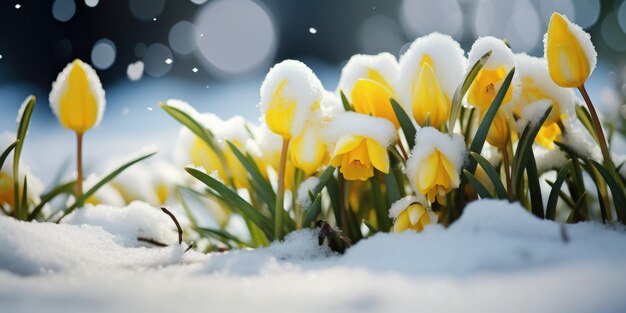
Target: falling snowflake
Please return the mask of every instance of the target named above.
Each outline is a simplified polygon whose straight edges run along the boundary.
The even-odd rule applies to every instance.
[[[16,4],[15,7],[16,9],[20,9],[21,7],[21,5],[20,4]]]
[[[167,58],[165,61],[165,63],[169,65],[170,64],[172,64],[173,60],[171,58]]]
[[[198,68],[195,68],[195,67],[191,70],[195,73],[197,73],[198,72]]]
[[[311,34],[316,34],[317,32],[316,28],[311,27],[310,26],[309,31]]]
[[[148,107],[147,109],[148,111],[152,111],[154,109],[152,107]]]

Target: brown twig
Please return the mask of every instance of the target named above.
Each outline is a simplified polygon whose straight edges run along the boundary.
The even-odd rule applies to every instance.
[[[137,241],[144,242],[157,246],[162,247],[166,247],[167,245],[165,244],[150,238],[140,237],[139,238],[138,236]]]
[[[171,218],[175,224],[177,228],[178,232],[179,240],[179,244],[182,244],[182,241],[183,231],[178,221],[174,215],[174,214],[164,207],[161,207],[161,210]]]

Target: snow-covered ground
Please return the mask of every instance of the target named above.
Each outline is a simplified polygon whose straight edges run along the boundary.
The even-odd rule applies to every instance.
[[[285,241],[263,249],[203,255],[193,251],[185,252],[186,245],[175,244],[165,248],[148,248],[139,246],[136,237],[145,236],[171,243],[177,240],[171,221],[156,209],[137,203],[122,209],[95,207],[80,210],[60,224],[18,222],[4,217],[0,218],[0,312],[350,312],[626,312],[626,233],[622,227],[609,227],[596,223],[582,223],[565,226],[537,219],[515,204],[495,201],[477,201],[469,206],[460,220],[447,229],[437,226],[428,226],[423,233],[379,234],[356,244],[343,255],[336,255],[325,247],[318,246],[315,230],[304,230],[290,234]]]

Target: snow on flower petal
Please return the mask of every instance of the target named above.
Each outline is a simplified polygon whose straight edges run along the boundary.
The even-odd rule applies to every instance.
[[[98,125],[104,112],[106,104],[104,91],[99,78],[93,68],[80,60],[77,59],[67,65],[58,76],[52,87],[49,97],[50,105],[53,112],[57,117],[63,126],[81,134],[89,129]]]
[[[593,71],[596,65],[597,59],[597,55],[589,34],[584,31],[581,27],[573,23],[565,16],[555,12],[551,16],[547,32],[544,38],[544,54],[548,64],[550,75],[556,84],[563,87],[581,87]]]
[[[463,71],[467,63],[459,43],[449,36],[438,33],[432,33],[414,41],[400,59],[400,65],[398,84],[398,92],[399,100],[407,111],[411,112],[419,125],[424,126],[427,116],[429,116],[430,124],[438,129],[448,117],[451,102],[456,88],[463,78]]]
[[[464,162],[466,153],[465,144],[463,138],[458,135],[449,136],[431,127],[426,127],[419,130],[416,135],[416,144],[407,163],[406,172],[412,187],[418,193],[427,197],[429,202],[433,203],[437,196],[442,196],[459,186],[459,179],[460,171]]]
[[[342,70],[340,79],[338,85],[338,89],[343,91],[349,101],[354,101],[351,97],[352,91],[359,79],[368,79],[376,82],[384,87],[392,96],[395,95],[396,81],[398,73],[398,63],[395,57],[389,53],[384,52],[376,55],[366,55],[358,54],[351,57]]]
[[[307,115],[310,113],[314,106],[319,105],[323,95],[323,88],[321,83],[312,71],[304,63],[293,60],[286,60],[272,67],[268,73],[260,89],[261,99],[260,106],[265,118],[267,125],[271,131],[285,138],[290,138],[299,135],[303,128]]]
[[[438,217],[430,208],[424,200],[413,196],[407,196],[398,200],[392,204],[389,213],[390,217],[394,219],[394,222],[392,230],[395,232],[401,232],[410,229],[419,232],[421,232],[426,225],[431,224],[436,224]]]

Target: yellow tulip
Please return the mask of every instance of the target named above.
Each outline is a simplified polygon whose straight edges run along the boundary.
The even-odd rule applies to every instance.
[[[417,185],[420,192],[427,197],[430,202],[433,202],[437,196],[444,196],[452,190],[459,186],[459,179],[458,170],[446,156],[438,150],[436,148],[431,155],[423,162],[421,169],[418,174],[417,181]]]
[[[554,150],[556,146],[554,142],[560,140],[562,133],[558,123],[552,123],[550,124],[544,124],[540,129],[535,140],[536,143],[545,148],[549,150]]]
[[[299,135],[303,128],[306,118],[317,105],[318,107],[323,95],[323,89],[320,81],[308,67],[299,61],[290,60],[286,60],[272,67],[268,73],[261,87],[261,107],[263,111],[268,128],[275,133],[287,140],[295,136]]]
[[[392,122],[397,130],[400,126],[390,102],[390,98],[393,97],[391,90],[376,81],[367,79],[359,79],[355,84],[350,94],[354,108],[356,112],[374,116],[384,118]]]
[[[403,211],[398,215],[394,222],[393,227],[393,232],[402,232],[409,229],[419,232],[423,230],[424,226],[433,223],[432,215],[427,212],[427,208],[416,202],[411,204]]]
[[[495,70],[491,70],[483,68],[478,74],[470,87],[468,91],[468,102],[480,110],[485,111],[489,108],[502,84],[504,79],[508,73],[505,68],[501,66]],[[502,102],[502,104],[508,103],[512,98],[512,92],[513,84],[511,84],[508,89]]]
[[[424,196],[431,204],[438,196],[440,202],[444,200],[440,198],[459,186],[459,172],[463,164],[466,151],[465,143],[462,137],[458,135],[449,136],[432,127],[424,127],[417,132],[416,137],[416,143],[407,162],[406,169],[406,174],[412,186],[416,192]]]
[[[511,134],[511,129],[507,115],[503,112],[499,111],[494,118],[486,138],[489,143],[493,146],[501,149],[505,147],[509,143]]]
[[[224,170],[224,165],[221,161],[216,152],[204,142],[200,137],[194,136],[193,142],[191,146],[190,155],[190,160],[193,164],[197,166],[201,166],[209,173],[216,171],[221,180],[227,182],[226,174]]]
[[[366,180],[374,175],[373,169],[375,168],[384,173],[388,173],[389,169],[389,160],[386,148],[377,142],[376,140],[356,135],[346,135],[339,139],[331,156],[331,164],[335,167],[339,167],[340,171],[347,180]]]
[[[395,85],[398,67],[397,59],[389,53],[381,53],[376,55],[366,55],[358,54],[351,57],[343,68],[341,74],[337,89],[342,91],[352,103],[354,100],[351,95],[359,79],[366,79],[377,83],[381,85],[389,96],[395,97]]]
[[[429,120],[429,125],[435,128],[440,128],[443,123],[447,121],[450,110],[451,101],[444,93],[440,85],[437,77],[432,67],[432,60],[428,55],[424,55],[421,64],[419,74],[412,90],[412,107],[413,115],[417,123],[422,127],[426,126],[426,121]]]
[[[555,83],[562,87],[581,87],[590,75],[596,62],[596,54],[588,34],[583,31],[579,26],[572,23],[564,16],[556,12],[552,14],[548,27],[545,43],[545,57],[547,60],[550,76]]]
[[[105,106],[104,92],[99,79],[93,68],[80,60],[76,59],[71,63],[58,75],[57,80],[53,83],[53,87],[49,99],[53,111],[63,126],[80,134],[95,126],[100,122]]]
[[[299,135],[291,140],[290,151],[291,160],[294,166],[304,171],[305,175],[309,176],[316,172],[319,167],[328,160],[328,155],[326,145],[322,140],[320,134],[320,130],[315,126],[309,126]]]

